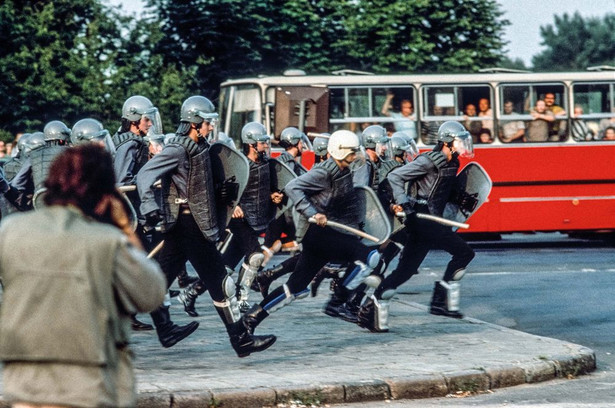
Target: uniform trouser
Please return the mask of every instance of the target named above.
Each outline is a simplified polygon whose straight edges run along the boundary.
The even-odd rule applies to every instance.
[[[294,224],[292,220],[292,216],[288,211],[279,217],[273,220],[269,225],[266,232],[264,242],[264,246],[271,247],[276,240],[281,239],[282,234],[285,233],[289,241],[295,239],[295,228]]]
[[[173,282],[187,261],[191,263],[198,275],[209,291],[211,298],[217,302],[223,302],[226,298],[222,287],[224,279],[227,275],[222,257],[216,248],[215,244],[206,239],[191,214],[180,214],[176,224],[170,231],[162,234],[165,242],[159,254],[158,260],[167,280],[168,287]]]
[[[322,227],[311,224],[308,229],[302,241],[303,248],[294,271],[290,274],[286,285],[292,294],[303,292],[321,268],[329,261],[340,262],[352,262],[356,260],[366,263],[372,249],[360,242],[357,237],[339,232],[329,227]],[[259,305],[264,306],[284,292],[283,286],[273,290]]]
[[[260,232],[254,230],[244,218],[235,218],[230,221],[229,228],[233,235],[230,243],[223,257],[224,264],[234,269],[243,257],[246,264],[250,255],[255,252],[261,252],[259,240]]]
[[[474,257],[474,252],[462,238],[449,227],[427,220],[417,218],[407,224],[406,228],[408,236],[397,267],[390,275],[386,277],[376,291],[376,298],[385,291],[391,289],[395,289],[407,281],[413,275],[418,273],[418,269],[430,249],[443,249],[453,256],[448,264],[443,278],[446,282],[451,279],[455,271],[465,268]]]

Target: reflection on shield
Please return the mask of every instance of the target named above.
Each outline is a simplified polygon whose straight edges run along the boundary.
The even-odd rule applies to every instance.
[[[486,203],[492,187],[492,182],[489,176],[482,166],[475,162],[470,162],[458,173],[457,177],[460,188],[458,195],[461,199],[456,200],[457,202],[453,203],[451,202],[447,203],[443,213],[443,217],[458,222],[464,222],[474,214],[485,201]]]
[[[378,244],[382,244],[388,239],[391,234],[392,230],[390,221],[376,194],[371,188],[364,186],[355,186],[352,192],[346,201],[347,204],[343,211],[344,216],[340,218],[334,217],[330,220],[338,222],[350,227],[356,228],[366,233],[379,239]],[[296,235],[298,239],[303,237],[309,226],[308,220],[295,210],[293,210],[293,218],[296,228]],[[362,242],[367,245],[374,245],[374,242],[366,238],[362,238]],[[333,227],[331,227],[347,234],[347,231]]]
[[[123,199],[124,208],[125,210],[128,214],[130,223],[133,231],[137,231],[136,230],[138,226],[138,216],[136,211],[132,203],[125,193],[121,192],[119,196]]]
[[[274,158],[271,159],[273,173],[275,180],[276,189],[279,191],[283,191],[287,184],[291,181],[297,177],[290,167]],[[286,200],[286,204],[278,206],[277,205],[275,218],[276,219],[286,212],[292,204],[291,200]]]
[[[386,212],[382,206],[376,194],[371,188],[364,186],[355,186],[355,197],[358,207],[355,211],[359,214],[360,223],[359,226],[361,230],[380,239],[379,245],[387,240],[391,234],[392,228]],[[373,245],[374,243],[364,238],[363,243],[367,245]]]
[[[221,142],[217,142],[212,144],[209,150],[215,190],[218,224],[221,229],[225,229],[231,219],[234,210],[247,184],[249,176],[249,164],[247,158],[242,154]]]
[[[45,206],[44,199],[45,193],[46,195],[47,188],[44,187],[39,189],[34,193],[32,200],[33,207],[35,210],[38,209],[42,208]]]

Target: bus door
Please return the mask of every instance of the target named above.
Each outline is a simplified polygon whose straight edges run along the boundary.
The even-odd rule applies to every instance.
[[[287,127],[296,127],[303,132],[307,134],[309,132],[322,133],[328,131],[329,91],[326,87],[311,87],[304,86],[300,87],[277,87],[275,93],[274,128],[271,130],[277,140],[281,131]]]

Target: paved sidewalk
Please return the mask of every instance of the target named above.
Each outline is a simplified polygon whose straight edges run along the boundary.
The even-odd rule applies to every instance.
[[[400,294],[391,305],[390,333],[374,334],[353,324],[326,316],[321,310],[328,297],[327,282],[324,282],[318,296],[297,301],[270,316],[256,329],[256,334],[277,334],[278,340],[269,350],[243,358],[237,358],[207,293],[196,302],[201,325],[193,335],[168,350],[160,347],[154,332],[135,333],[133,337],[137,372],[140,407],[254,407],[275,406],[292,400],[320,404],[392,399],[409,399],[439,397],[459,391],[476,391],[506,387],[589,373],[596,368],[595,353],[586,347],[549,338],[532,335],[469,318],[460,320],[430,315],[425,306],[410,301],[411,296]],[[191,320],[173,299],[172,316],[177,323],[185,323]],[[260,301],[260,295],[252,294],[253,301]],[[149,316],[140,316],[143,321],[150,321]]]

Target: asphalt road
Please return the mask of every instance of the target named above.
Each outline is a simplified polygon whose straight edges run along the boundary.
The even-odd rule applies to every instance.
[[[471,242],[477,254],[462,282],[461,310],[468,316],[524,332],[573,342],[594,349],[598,367],[594,373],[574,379],[550,381],[544,383],[501,389],[488,393],[455,398],[342,405],[336,407],[438,407],[443,406],[466,407],[474,406],[489,407],[615,407],[615,346],[615,249],[612,245],[604,242],[575,239],[559,234],[541,234],[531,235],[513,234],[495,242]],[[403,287],[397,296],[427,305],[430,299],[433,279],[440,276],[448,260],[447,253],[432,251],[425,261],[419,274]]]

